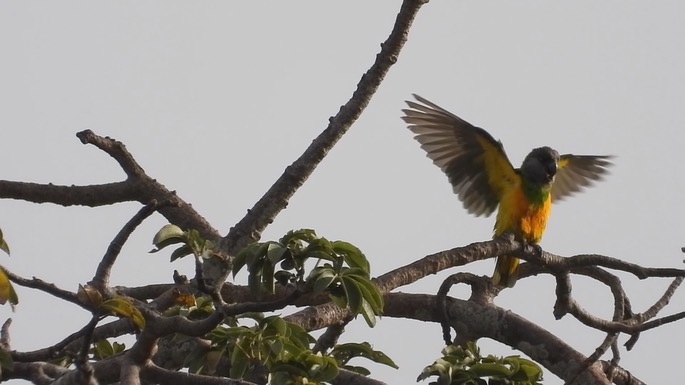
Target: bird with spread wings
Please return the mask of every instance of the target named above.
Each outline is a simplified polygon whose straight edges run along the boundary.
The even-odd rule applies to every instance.
[[[502,143],[496,140],[484,129],[474,126],[435,104],[415,94],[416,101],[406,101],[409,108],[403,110],[403,119],[429,157],[448,177],[450,183],[467,211],[477,216],[488,216],[498,209],[494,230],[495,237],[510,231],[519,239],[535,245],[540,242],[550,213],[551,203],[564,198],[601,179],[611,165],[610,156],[578,155],[569,154],[561,155],[550,147],[535,148],[525,158],[520,168],[514,168],[505,153]],[[515,256],[508,255],[498,257],[492,280],[494,284],[503,287],[512,287],[516,282],[519,259]]]

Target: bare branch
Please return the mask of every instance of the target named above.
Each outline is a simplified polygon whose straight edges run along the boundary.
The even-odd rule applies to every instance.
[[[419,260],[391,271],[380,276],[376,279],[376,283],[381,291],[387,292],[399,287],[413,283],[427,276],[432,275],[449,268],[464,265],[479,260],[490,258],[521,251],[522,247],[521,243],[511,238],[506,238],[502,237],[494,240],[473,243],[469,245],[448,250],[429,255]]]
[[[125,225],[110,243],[106,252],[99,264],[91,283],[103,293],[108,291],[110,272],[123,246],[135,229],[148,217],[164,204],[161,205],[153,200],[138,211]]]
[[[102,137],[95,134],[90,130],[85,130],[76,134],[83,144],[91,144],[104,151],[117,161],[127,176],[131,178],[142,177],[146,174],[141,166],[134,160],[133,156],[129,153],[124,144],[109,137]]]
[[[133,184],[127,181],[99,185],[81,186],[61,186],[50,184],[43,184],[2,180],[0,183],[0,198],[7,199],[15,199],[35,203],[52,203],[65,206],[79,205],[93,207],[101,206],[130,201],[136,201],[139,193]]]
[[[78,299],[76,294],[72,292],[58,288],[56,285],[44,281],[35,277],[31,279],[24,278],[13,273],[8,270],[3,266],[0,266],[7,274],[10,280],[18,285],[39,290],[54,296],[77,305],[83,308],[86,308]]]
[[[216,240],[220,237],[219,233],[200,215],[187,203],[176,196],[175,192],[170,191],[160,183],[146,175],[143,169],[135,160],[122,143],[107,137],[101,137],[89,130],[76,134],[84,144],[93,144],[114,158],[122,168],[128,177],[125,181],[100,185],[82,186],[58,186],[51,184],[43,184],[7,181],[0,181],[0,198],[18,199],[36,203],[52,203],[65,206],[80,205],[93,207],[131,201],[136,201],[145,204],[154,200],[160,202],[171,201],[172,205],[160,208],[159,212],[168,220],[182,228],[187,229],[192,228],[198,230],[204,238]]]
[[[427,1],[424,0],[404,0],[392,31],[387,39],[381,46],[381,50],[374,63],[362,77],[351,98],[330,121],[328,127],[318,136],[298,159],[294,161],[256,204],[248,211],[247,215],[234,226],[224,238],[221,249],[233,254],[249,243],[259,240],[262,232],[287,205],[290,198],[311,174],[328,152],[347,131],[366,107],[390,68],[395,62],[408,36],[410,27],[421,6]]]

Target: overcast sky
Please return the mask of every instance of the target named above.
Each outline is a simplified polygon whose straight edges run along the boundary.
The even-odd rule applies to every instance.
[[[275,240],[291,228],[314,228],[323,237],[347,240],[363,248],[376,276],[428,254],[490,238],[494,218],[474,218],[465,212],[443,174],[426,157],[400,119],[404,100],[417,92],[501,139],[515,166],[534,147],[548,145],[563,153],[617,155],[608,180],[555,206],[541,246],[556,254],[602,253],[646,266],[682,267],[685,178],[682,171],[685,118],[685,28],[682,1],[520,1],[432,1],[420,10],[402,55],[359,120],[333,150],[263,237]],[[61,184],[95,184],[121,180],[125,175],[107,154],[79,142],[74,133],[87,128],[123,141],[149,175],[174,190],[225,234],[322,129],[349,97],[391,29],[401,1],[185,2],[166,0],[145,2],[35,1],[3,2],[0,6],[0,75],[1,179]],[[9,270],[26,277],[35,276],[72,291],[90,279],[111,238],[140,206],[132,203],[100,208],[61,207],[0,200],[0,225],[13,252],[0,260]],[[372,331],[359,319],[344,342],[367,340],[397,361],[400,371],[372,366],[374,376],[392,383],[413,383],[420,370],[439,356],[442,343],[439,325],[384,318]],[[12,348],[25,351],[55,343],[84,325],[90,315],[68,303],[64,310],[47,296],[19,287],[20,304],[13,315],[8,307],[0,307],[0,318],[12,317]],[[552,315],[554,283],[548,276],[523,280],[498,298],[496,304],[528,317],[566,339],[584,354],[591,354],[604,337],[568,317],[557,322]],[[170,281],[174,268],[192,276],[191,259],[168,263],[168,254],[147,254],[154,234],[166,221],[157,215],[141,226],[124,249],[111,277],[118,286]],[[647,383],[667,383],[681,365],[682,323],[644,333],[633,352],[622,352],[622,365]],[[652,305],[668,284],[667,279],[644,282],[621,274],[637,313]],[[577,278],[574,286],[583,306],[607,318],[613,309],[608,289]],[[401,289],[408,292],[435,293],[446,273]],[[508,355],[512,349],[482,340],[483,352]],[[465,268],[479,274],[491,274],[494,262],[484,261]],[[683,310],[683,295],[676,296],[663,315]],[[560,384],[559,379],[548,376],[546,384]]]

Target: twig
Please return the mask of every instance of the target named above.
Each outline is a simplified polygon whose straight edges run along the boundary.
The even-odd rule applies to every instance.
[[[18,285],[39,290],[52,295],[63,300],[73,303],[83,308],[87,307],[79,301],[76,294],[72,292],[58,288],[55,284],[46,282],[35,277],[31,279],[24,278],[13,273],[8,270],[3,266],[0,266],[7,274],[10,280]]]

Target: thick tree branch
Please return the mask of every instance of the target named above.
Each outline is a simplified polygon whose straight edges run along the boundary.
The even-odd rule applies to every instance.
[[[65,206],[79,205],[93,207],[101,206],[130,201],[136,201],[139,193],[130,182],[126,181],[112,183],[99,185],[81,186],[62,186],[50,184],[43,184],[0,180],[0,198],[7,199],[15,199],[35,203],[52,203]]]
[[[586,357],[546,330],[511,312],[491,304],[483,304],[455,299],[449,299],[448,311],[451,322],[457,333],[475,337],[486,337],[513,347],[541,364],[557,376],[565,380],[570,380],[581,370]],[[436,296],[399,293],[390,293],[385,295],[385,315],[434,322],[439,322],[442,317]],[[579,384],[609,384],[600,364],[596,364],[584,371],[574,383]]]

